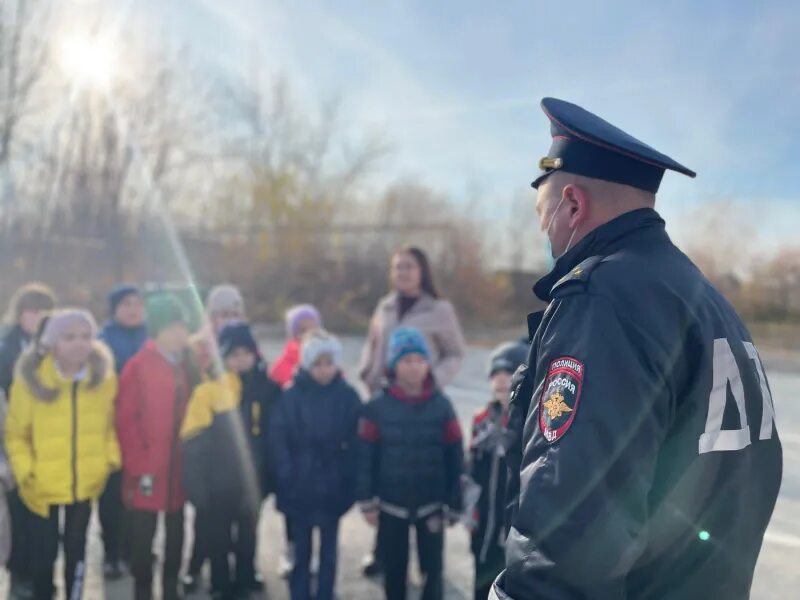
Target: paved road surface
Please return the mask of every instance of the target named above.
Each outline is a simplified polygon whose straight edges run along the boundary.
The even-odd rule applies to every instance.
[[[757,600],[792,599],[800,597],[800,456],[800,373],[771,371],[767,360],[767,367],[773,392],[779,428],[784,447],[784,481],[775,515],[770,526],[757,570],[752,597]],[[342,521],[338,589],[341,600],[370,600],[382,597],[378,584],[359,577],[359,564],[362,556],[372,547],[372,532],[357,513],[352,512]],[[460,376],[449,391],[466,431],[472,415],[485,401],[488,393],[485,375],[487,351],[473,347],[469,352]],[[283,522],[269,501],[262,512],[259,557],[260,566],[267,578],[267,591],[269,599],[280,600],[288,598],[285,583],[276,577],[278,558],[283,547]],[[471,598],[472,569],[466,532],[459,527],[448,530],[446,556],[448,600]],[[97,600],[104,598],[126,600],[132,597],[130,580],[108,585],[104,592],[99,570],[102,552],[95,522],[90,534],[88,585],[86,599]],[[359,339],[349,339],[344,342],[348,375],[352,375],[359,349]],[[274,358],[279,351],[279,342],[266,338],[263,347],[268,358]],[[0,585],[0,592],[6,588],[4,580]]]

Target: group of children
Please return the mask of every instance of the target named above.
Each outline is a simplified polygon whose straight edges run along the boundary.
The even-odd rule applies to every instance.
[[[464,457],[461,429],[452,405],[432,376],[429,345],[420,330],[401,327],[393,331],[386,349],[386,381],[381,391],[365,404],[343,374],[341,342],[323,329],[320,315],[312,306],[298,306],[287,313],[288,344],[270,371],[246,318],[241,294],[231,286],[215,287],[207,302],[208,324],[191,336],[188,315],[178,299],[165,292],[146,302],[136,286],[119,286],[110,295],[111,318],[99,333],[91,313],[80,309],[55,309],[55,297],[42,285],[23,288],[11,310],[14,324],[0,350],[0,384],[10,386],[4,445],[17,487],[8,496],[10,513],[12,598],[53,598],[53,571],[60,540],[64,550],[64,576],[67,598],[79,598],[84,584],[86,534],[93,502],[98,499],[107,577],[119,577],[126,567],[133,575],[136,600],[152,598],[154,560],[152,546],[159,515],[163,514],[166,536],[161,564],[162,599],[180,598],[182,587],[197,587],[201,564],[210,561],[213,598],[242,598],[264,585],[254,565],[259,510],[265,497],[274,492],[295,554],[289,580],[292,600],[334,599],[340,519],[356,502],[368,524],[379,527],[386,599],[405,599],[409,552],[409,528],[415,528],[425,599],[442,599],[444,529],[460,520],[471,524],[476,566],[475,598],[487,598],[490,583],[503,567],[503,438],[511,374],[524,359],[524,344],[503,346],[492,356],[492,403],[475,417],[468,461]],[[187,500],[195,509],[194,553],[186,576],[180,577],[184,540],[184,506]],[[469,475],[481,490],[476,506],[464,506],[462,490]],[[314,529],[320,533],[318,574],[312,578],[311,555]],[[12,486],[0,463],[0,485]]]

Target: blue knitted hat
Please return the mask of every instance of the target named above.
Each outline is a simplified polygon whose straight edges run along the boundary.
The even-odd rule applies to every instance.
[[[430,353],[426,339],[419,329],[408,327],[400,327],[392,332],[388,344],[386,361],[388,371],[393,372],[398,361],[405,356],[411,354],[421,354],[426,360],[430,360]]]

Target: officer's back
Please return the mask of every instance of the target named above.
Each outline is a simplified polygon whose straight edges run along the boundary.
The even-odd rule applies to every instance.
[[[506,571],[493,592],[500,598],[747,598],[756,561],[780,486],[782,458],[770,393],[763,366],[744,324],[730,305],[667,236],[662,219],[649,207],[625,213],[594,230],[560,258],[551,274],[536,285],[537,294],[551,302],[534,334],[528,374],[522,379],[511,403],[520,430],[509,484],[520,493],[512,506]],[[560,148],[569,161],[576,150]],[[553,122],[570,117],[548,113]],[[551,169],[563,166],[551,156]]]

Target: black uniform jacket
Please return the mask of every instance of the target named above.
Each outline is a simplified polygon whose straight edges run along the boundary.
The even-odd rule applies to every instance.
[[[550,304],[544,314],[528,320],[534,330],[529,365],[515,376],[510,412],[507,568],[494,587],[496,597],[517,599],[748,598],[755,564],[780,486],[783,462],[769,386],[760,357],[739,315],[686,256],[669,240],[663,220],[650,208],[624,214],[592,232],[557,262],[554,271],[535,285],[534,292]]]

